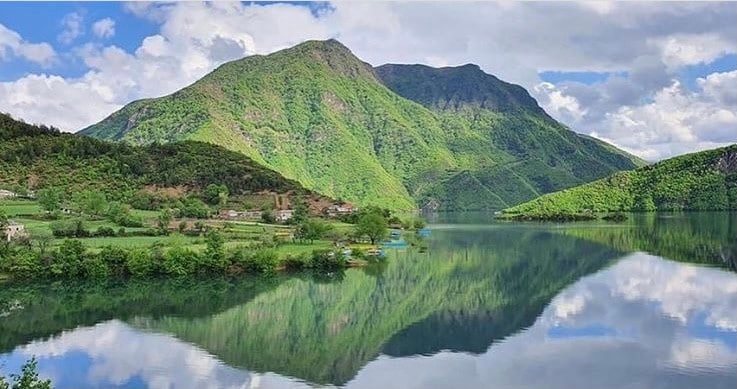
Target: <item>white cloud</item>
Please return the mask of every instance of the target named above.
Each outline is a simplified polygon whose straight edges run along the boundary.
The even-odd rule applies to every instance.
[[[90,90],[90,99],[103,95],[108,107],[90,104],[102,110],[137,99],[168,94],[195,81],[225,61],[252,54],[265,54],[310,39],[338,38],[368,63],[426,63],[434,65],[455,65],[472,62],[505,80],[523,84],[552,115],[582,133],[592,133],[647,158],[662,158],[687,150],[722,144],[727,130],[714,131],[731,123],[730,110],[734,113],[734,92],[711,84],[728,85],[734,81],[713,79],[693,93],[680,86],[673,90],[673,83],[684,65],[709,62],[721,54],[737,52],[737,29],[732,21],[737,12],[736,3],[563,3],[485,3],[463,4],[448,2],[363,2],[338,3],[314,13],[304,6],[279,3],[263,5],[219,2],[209,3],[125,3],[125,11],[160,24],[159,32],[144,39],[133,53],[114,46],[85,45],[74,50],[90,69],[84,76],[65,83]],[[90,111],[83,100],[70,112],[56,116],[33,110],[35,116],[23,117],[28,111],[0,101],[0,107],[30,121],[57,124],[70,131],[85,127],[111,111]],[[600,85],[540,84],[539,72],[546,70],[571,71],[610,71],[622,73]],[[74,14],[66,22],[71,37],[83,34],[82,15]],[[44,106],[62,105],[54,95],[37,97]],[[713,88],[719,88],[720,98],[707,98]]]
[[[108,113],[123,107],[113,101],[109,95],[105,95],[105,87],[89,80],[67,80],[58,76],[41,75],[31,74],[12,82],[0,82],[0,111],[7,112],[33,123],[53,125],[66,130],[79,128],[80,124],[102,120]]]
[[[697,79],[697,89],[692,91],[675,80],[652,95],[648,102],[643,103],[636,100],[626,105],[609,105],[605,98],[598,97],[583,105],[575,95],[584,95],[579,91],[544,83],[534,89],[542,105],[549,113],[581,131],[605,140],[647,159],[656,160],[684,153],[728,145],[737,142],[737,71],[722,73],[714,73],[704,78]],[[605,83],[581,88],[601,94],[606,94],[611,85]],[[579,108],[586,105],[591,110],[600,110],[601,115],[588,115],[589,111]]]
[[[734,51],[734,44],[726,40],[721,36],[715,33],[707,33],[703,34],[676,34],[650,41],[660,50],[665,63],[674,68],[676,68],[686,65],[692,65],[704,63],[708,63],[724,55]]]
[[[61,42],[65,44],[70,44],[84,33],[84,28],[83,24],[84,18],[82,14],[78,12],[72,12],[66,15],[65,15],[61,22],[62,32],[58,35],[57,39]]]
[[[0,61],[10,59],[11,55],[19,56],[27,60],[38,64],[45,67],[50,66],[56,58],[56,54],[52,46],[47,43],[31,43],[26,41],[16,32],[0,24]]]
[[[112,38],[115,34],[115,24],[116,24],[114,20],[110,18],[105,18],[97,21],[93,24],[92,29],[94,35],[100,38]]]

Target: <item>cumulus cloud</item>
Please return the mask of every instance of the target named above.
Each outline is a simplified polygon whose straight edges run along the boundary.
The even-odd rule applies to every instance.
[[[95,36],[102,38],[109,38],[115,36],[115,24],[116,24],[114,20],[110,18],[105,18],[97,21],[93,23],[92,30]]]
[[[47,43],[31,43],[26,41],[16,32],[0,24],[0,61],[9,60],[11,56],[17,56],[38,64],[42,66],[47,67],[51,65],[56,57],[56,54],[52,46]]]
[[[84,33],[84,26],[83,24],[84,18],[82,14],[78,12],[72,12],[66,15],[65,15],[61,22],[62,31],[57,38],[61,43],[70,44]]]
[[[547,83],[540,84],[534,90],[544,108],[553,115],[577,129],[613,143],[631,152],[650,160],[656,160],[684,153],[727,145],[737,141],[737,71],[714,73],[704,78],[697,79],[697,90],[691,90],[675,79],[652,94],[635,90],[631,96],[617,99],[616,90],[634,84],[631,80],[610,79],[606,83],[591,85],[572,84],[557,86]],[[646,95],[649,100],[644,103],[639,100]]]
[[[161,96],[187,85],[226,61],[252,54],[265,54],[311,39],[338,38],[368,63],[425,63],[438,66],[473,62],[500,78],[526,86],[552,115],[578,131],[603,138],[649,159],[665,158],[683,150],[722,144],[726,134],[707,131],[709,119],[712,127],[732,122],[725,110],[734,109],[728,90],[717,85],[722,100],[706,99],[710,85],[699,86],[696,92],[675,84],[684,66],[709,62],[722,55],[737,52],[737,27],[733,24],[737,9],[734,3],[526,3],[381,2],[337,3],[315,10],[302,5],[285,4],[197,3],[133,3],[124,4],[125,11],[161,25],[158,33],[144,38],[138,48],[131,53],[114,46],[83,45],[74,51],[90,69],[83,77],[65,82],[89,88],[91,100],[102,93],[110,106],[119,106],[133,99]],[[84,103],[66,118],[39,115],[24,117],[26,111],[0,101],[0,108],[32,121],[51,122],[73,132],[111,111],[90,112]],[[541,84],[540,71],[608,71],[615,75],[595,86],[572,83]],[[700,111],[675,117],[675,108],[666,106],[670,116],[659,110],[667,103],[687,104],[686,100],[699,102]],[[70,41],[83,33],[80,14],[65,19]],[[52,96],[38,96],[48,105],[61,104]],[[731,79],[714,79],[709,83],[729,85]],[[670,139],[680,143],[670,146],[662,144]],[[697,120],[706,111],[709,117]],[[617,129],[623,123],[630,125]]]

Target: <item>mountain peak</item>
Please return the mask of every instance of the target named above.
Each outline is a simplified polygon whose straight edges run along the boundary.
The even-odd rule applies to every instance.
[[[465,106],[470,106],[502,111],[529,111],[547,116],[537,103],[523,87],[502,81],[496,77],[483,71],[478,64],[470,64],[436,68],[425,65],[386,64],[375,68],[375,72],[381,81],[396,93],[411,100],[416,101],[430,108],[456,110]]]
[[[299,62],[307,62],[313,65],[318,64],[324,65],[337,72],[346,76],[352,77],[356,77],[360,75],[374,77],[372,67],[355,56],[350,49],[337,40],[332,38],[325,40],[311,40],[305,41],[297,45],[274,53],[264,57],[267,58],[292,57],[291,60]]]

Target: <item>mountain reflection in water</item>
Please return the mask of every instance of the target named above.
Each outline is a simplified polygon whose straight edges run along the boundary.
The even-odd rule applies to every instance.
[[[0,319],[0,370],[13,371],[30,356],[37,356],[42,375],[53,380],[57,388],[206,388],[256,387],[271,388],[335,385],[356,388],[735,388],[737,377],[737,277],[718,253],[734,253],[734,221],[712,220],[644,221],[625,226],[572,225],[552,228],[509,225],[440,227],[433,230],[427,254],[408,251],[391,254],[383,267],[350,270],[335,280],[305,276],[258,280],[209,281],[199,286],[173,282],[149,281],[128,285],[31,288],[12,285],[0,291],[1,298],[21,305]],[[155,299],[140,298],[146,288],[157,290]],[[716,267],[685,263],[689,259]],[[713,227],[699,228],[702,221]]]

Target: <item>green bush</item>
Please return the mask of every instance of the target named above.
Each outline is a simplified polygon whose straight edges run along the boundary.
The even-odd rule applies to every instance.
[[[19,249],[12,253],[8,253],[4,256],[0,256],[0,270],[5,271],[19,278],[28,279],[35,278],[43,274],[43,264],[40,255],[37,253],[27,249]]]
[[[152,275],[154,273],[155,269],[154,263],[148,250],[139,248],[135,248],[128,251],[126,262],[127,268],[130,274],[136,277],[144,277]]]
[[[287,255],[281,262],[285,269],[290,271],[294,271],[301,270],[307,267],[310,263],[310,256],[305,254],[300,255]]]
[[[105,261],[109,270],[111,275],[123,275],[128,273],[128,268],[127,270],[128,262],[129,250],[114,246],[104,246],[98,254],[98,257]]]
[[[82,275],[82,263],[85,258],[85,248],[81,241],[77,240],[65,240],[56,252],[52,256],[52,263],[50,267],[50,271],[53,276],[59,278],[73,278]]]
[[[251,251],[245,247],[240,247],[231,253],[231,260],[233,264],[239,267],[245,272],[257,274],[269,274],[275,272],[278,262],[278,256],[275,251],[268,249],[260,249],[255,251]]]
[[[200,263],[201,259],[199,254],[189,249],[180,247],[173,247],[166,252],[163,257],[162,272],[167,275],[178,276],[184,276],[194,274]]]
[[[312,254],[310,262],[310,267],[320,271],[327,271],[334,270],[345,267],[347,262],[342,252],[334,252],[330,250],[315,250]]]
[[[101,256],[97,255],[89,256],[82,261],[82,270],[81,272],[84,277],[93,279],[97,279],[106,278],[110,276],[111,272],[107,264]]]

